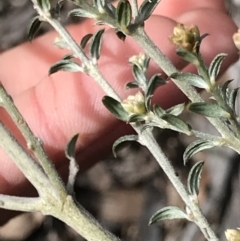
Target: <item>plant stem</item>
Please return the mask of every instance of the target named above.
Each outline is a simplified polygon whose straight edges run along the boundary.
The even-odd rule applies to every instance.
[[[1,121],[0,124],[0,146],[6,153],[16,164],[26,177],[35,187],[39,193],[42,193],[42,187],[50,185],[49,184],[47,178],[41,167],[39,165],[23,148],[2,123]]]
[[[49,214],[50,214],[61,220],[67,224],[75,230],[82,236],[89,241],[120,241],[120,239],[115,236],[102,227],[85,209],[81,206],[70,196],[68,196],[60,212],[57,208],[55,214],[53,209]]]
[[[3,106],[9,114],[21,132],[27,142],[27,147],[28,145],[29,150],[31,150],[39,161],[47,176],[51,182],[53,186],[55,186],[58,191],[63,195],[62,198],[64,198],[64,193],[66,193],[65,185],[64,184],[58,174],[53,164],[47,155],[43,147],[43,144],[41,140],[35,136],[22,116],[14,104],[12,98],[8,94],[2,85],[1,83],[0,85],[0,106]],[[14,160],[15,157],[11,158]]]
[[[183,200],[186,205],[191,211],[194,216],[196,223],[202,231],[207,229],[208,236],[204,231],[203,233],[205,236],[207,240],[218,240],[218,239],[210,227],[207,221],[200,211],[199,207],[190,197],[183,184],[177,175],[176,175],[174,170],[170,162],[159,147],[157,143],[152,134],[147,130],[142,133],[138,131],[138,133],[140,137],[142,143],[147,147],[161,167]]]
[[[16,211],[31,212],[41,211],[41,207],[40,209],[42,203],[40,198],[39,197],[35,198],[25,197],[17,197],[13,196],[5,195],[0,194],[0,208]]]
[[[218,239],[202,214],[197,204],[191,199],[182,182],[175,174],[175,172],[170,162],[163,153],[156,142],[151,132],[147,130],[142,133],[140,128],[133,125],[133,127],[139,135],[139,137],[154,156],[180,195],[187,206],[193,214],[195,221],[202,231],[208,240],[218,240]],[[95,221],[91,223],[87,217],[89,216],[81,207],[68,204],[73,202],[70,196],[63,208],[63,212],[54,214],[60,219],[64,221],[89,240],[119,240],[101,228],[99,228],[99,224]],[[75,55],[79,57],[82,62],[87,65],[89,69],[86,73],[94,78],[97,83],[102,87],[106,94],[120,101],[119,97],[103,77],[99,71],[96,65],[89,65],[89,60],[84,58],[84,56],[77,44],[63,27],[56,20],[44,15],[44,19],[49,22],[66,42]],[[177,70],[149,39],[142,29],[136,31],[136,32],[133,36],[148,53],[160,66],[168,75],[177,72]],[[185,90],[184,93],[190,96],[190,98],[198,102],[202,100],[195,90],[190,86],[183,84],[181,87]],[[65,206],[69,206],[69,208],[65,208]]]
[[[158,65],[165,73],[169,76],[174,73],[178,72],[178,71],[173,65],[170,61],[159,49],[147,35],[142,27],[138,27],[135,32],[131,35],[146,52]],[[228,144],[228,146],[235,150],[236,152],[240,153],[240,140],[232,135],[229,131],[229,129],[223,122],[218,119],[214,118],[207,118],[210,122],[226,140]],[[203,99],[201,97],[193,87],[182,81],[179,81],[175,79],[173,81],[178,87],[193,103],[196,102],[203,102]]]

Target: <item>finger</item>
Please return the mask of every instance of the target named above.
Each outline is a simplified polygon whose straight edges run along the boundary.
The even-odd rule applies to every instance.
[[[48,72],[50,65],[60,60],[64,54],[70,52],[65,50],[61,50],[53,45],[53,41],[58,35],[57,33],[52,31],[53,32],[48,33],[43,36],[37,38],[31,43],[27,42],[21,45],[3,53],[0,56],[0,77],[1,81],[9,93],[13,96],[17,95],[22,92],[34,86],[45,78],[47,78]],[[94,24],[94,20],[88,19],[80,24],[74,26],[74,25],[68,27],[68,31],[78,43],[86,34],[95,32],[100,27],[95,25]]]
[[[157,7],[153,13],[153,14],[160,15],[170,18],[175,19],[182,14],[191,11],[198,9],[211,9],[217,11],[226,11],[224,1],[222,0],[210,0],[212,1],[206,0],[197,1],[187,0],[161,0]],[[142,2],[141,0],[140,3]]]

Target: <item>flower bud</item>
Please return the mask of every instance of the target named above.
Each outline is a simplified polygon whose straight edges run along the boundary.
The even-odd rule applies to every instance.
[[[131,95],[126,98],[128,99],[123,100],[121,104],[122,104],[123,108],[131,114],[145,114],[147,112],[144,101],[144,97],[142,93],[138,91],[136,95]]]
[[[173,31],[173,35],[169,37],[170,41],[175,45],[191,52],[196,53],[198,52],[199,42],[200,44],[200,37],[201,39],[200,33],[198,27],[193,25],[189,27],[185,25],[181,24],[177,24]]]
[[[137,64],[141,66],[144,64],[145,60],[147,57],[145,53],[140,53],[139,55],[135,55],[130,57],[129,60],[129,62],[133,64]]]
[[[235,44],[235,45],[240,51],[240,30],[239,28],[238,32],[233,35],[233,40]]]
[[[225,232],[226,239],[229,241],[240,241],[240,230],[234,229],[227,229]]]

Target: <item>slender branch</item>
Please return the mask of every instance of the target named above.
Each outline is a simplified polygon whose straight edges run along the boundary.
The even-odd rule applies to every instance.
[[[90,241],[120,241],[120,239],[115,236],[102,227],[96,220],[95,218],[94,218],[81,206],[70,196],[68,196],[65,202],[63,208],[62,206],[61,211],[57,210],[56,209],[56,213],[51,212],[50,214],[61,220],[67,224],[75,230],[82,236],[86,239]]]
[[[35,187],[39,193],[39,194],[43,192],[43,187],[45,187],[49,186],[49,182],[46,175],[45,174],[42,169],[39,165],[26,151],[18,142],[15,138],[0,121],[0,146],[6,153],[16,164],[26,177]]]
[[[176,175],[171,163],[164,154],[158,145],[152,134],[147,130],[142,133],[142,134],[138,132],[138,133],[140,137],[142,145],[143,144],[147,147],[161,167],[183,200],[188,208],[190,209],[194,216],[197,224],[201,230],[207,230],[207,232],[210,236],[211,237],[205,236],[208,240],[218,240],[218,239],[210,227],[207,221],[201,212],[198,206],[190,197],[185,187],[177,175]]]
[[[56,170],[53,164],[47,155],[43,147],[43,144],[39,138],[35,137],[35,136],[18,110],[14,104],[12,98],[8,94],[0,82],[0,106],[4,107],[11,117],[12,119],[18,127],[27,142],[27,147],[28,145],[29,150],[31,150],[39,161],[46,174],[51,182],[62,195],[66,194],[65,187]],[[18,163],[18,165],[22,165],[24,163]],[[13,156],[13,160],[17,157]],[[26,169],[32,169],[28,167],[27,167]],[[13,141],[11,145],[14,145]],[[24,156],[27,158],[27,155]],[[11,147],[13,150],[12,146]],[[29,162],[30,164],[30,159]]]
[[[5,209],[17,211],[30,212],[32,212],[41,211],[41,207],[42,203],[40,198],[20,197],[6,195],[0,194],[0,208]]]

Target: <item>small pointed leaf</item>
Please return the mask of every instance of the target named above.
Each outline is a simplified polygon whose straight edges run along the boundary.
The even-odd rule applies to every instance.
[[[157,6],[161,0],[144,0],[139,9],[139,13],[137,17],[135,22],[137,22],[135,23],[143,22],[149,18],[154,10]]]
[[[176,79],[183,82],[184,81],[189,84],[195,86],[195,87],[204,88],[204,89],[208,87],[208,86],[205,81],[201,76],[189,73],[175,72],[177,73],[175,73],[169,76],[171,77],[169,78]]]
[[[39,16],[35,16],[32,20],[28,28],[28,41],[30,41],[31,42],[35,36],[41,24],[41,21],[39,20]]]
[[[51,5],[49,0],[37,0],[37,2],[39,6],[43,11],[48,12],[51,10]]]
[[[163,116],[161,115],[164,115],[166,113],[164,109],[163,109],[159,106],[158,105],[154,105],[153,108],[153,110],[154,114],[160,118]]]
[[[161,116],[161,119],[167,122],[172,126],[178,131],[186,134],[189,135],[191,134],[191,127],[179,118],[173,115],[169,114],[165,114]]]
[[[199,191],[201,175],[204,163],[203,161],[199,161],[201,162],[197,162],[191,169],[188,176],[188,190],[189,194],[196,196],[198,195]]]
[[[76,144],[79,134],[77,134],[73,136],[68,143],[66,147],[65,152],[66,157],[70,160],[73,158],[75,158],[75,152]]]
[[[74,9],[69,12],[67,16],[68,17],[75,17],[90,18],[94,19],[98,16],[94,14],[89,12],[84,9],[80,8],[76,8],[78,9]]]
[[[185,103],[181,103],[181,104],[176,105],[166,110],[166,113],[176,116],[180,115],[184,110],[185,106]]]
[[[100,29],[102,30],[99,30],[94,34],[90,43],[89,49],[90,47],[90,53],[93,59],[98,60],[100,56],[100,52],[101,48],[102,38],[104,31],[104,29]]]
[[[125,135],[127,136],[123,136],[116,140],[113,145],[112,147],[112,151],[115,158],[117,157],[116,150],[118,146],[124,142],[129,141],[138,141],[138,135]]]
[[[145,99],[145,107],[148,113],[149,110],[150,112],[151,104],[152,95],[148,95]]]
[[[140,68],[136,65],[134,64],[132,68],[133,74],[135,78],[135,79],[139,84],[139,85],[144,87],[145,86],[146,86],[147,79],[144,72],[143,72],[142,68]]]
[[[94,0],[94,5],[97,6],[98,10],[100,13],[104,13],[105,12],[105,8],[106,2],[105,0]]]
[[[228,99],[228,103],[231,109],[235,112],[235,110],[236,100],[239,88],[235,88],[237,89],[231,90],[231,92],[229,94]]]
[[[126,89],[140,88],[138,87],[140,87],[138,82],[134,81],[132,82],[130,82],[126,84]]]
[[[82,67],[77,63],[72,61],[73,60],[62,60],[58,62],[51,66],[49,70],[49,75],[50,75],[59,71],[77,72],[78,72],[82,71]]]
[[[186,61],[190,63],[192,63],[196,65],[197,63],[198,65],[199,60],[198,62],[198,57],[193,53],[184,49],[180,47],[178,47],[176,51],[177,55],[178,55]]]
[[[128,0],[120,0],[117,6],[116,13],[116,18],[117,22],[123,31],[128,27],[131,22],[132,18],[132,12],[131,5]]]
[[[131,115],[130,115],[127,121],[129,123],[135,123],[140,122],[145,120],[146,115],[140,114],[133,114]]]
[[[228,97],[227,93],[229,84],[234,80],[232,79],[227,81],[226,81],[221,88],[220,87],[222,97],[225,102],[227,102],[227,95]]]
[[[62,60],[72,60],[70,59],[74,58],[74,56],[71,52],[70,54],[67,54],[62,57]]]
[[[127,121],[129,117],[129,113],[122,107],[121,103],[109,96],[104,96],[102,100],[103,103],[108,110],[117,118],[124,121]]]
[[[210,103],[200,102],[198,103],[193,103],[189,105],[188,109],[193,112],[195,113],[209,117],[218,118],[220,117],[229,118],[229,114],[222,108],[217,104],[213,103]]]
[[[152,76],[149,81],[147,87],[147,91],[146,96],[153,95],[154,92],[157,88],[158,87],[163,85],[167,83],[166,82],[159,74],[156,74]]]
[[[215,57],[211,63],[208,71],[209,77],[212,81],[215,81],[221,67],[223,59],[228,55],[226,54],[223,53],[219,54]]]
[[[115,32],[118,38],[124,42],[126,38],[126,36],[123,32],[116,30],[115,31]]]
[[[86,46],[89,40],[92,38],[93,34],[89,34],[85,35],[82,39],[80,43],[81,48],[84,49]]]
[[[202,140],[202,139],[195,141],[188,146],[185,151],[183,155],[184,166],[185,165],[191,157],[197,153],[203,150],[209,149],[214,147],[217,145],[212,142],[207,140]]]
[[[187,217],[186,213],[179,208],[174,206],[169,206],[164,208],[163,208],[158,211],[150,218],[149,225],[150,225],[163,220],[181,219],[187,219]]]

